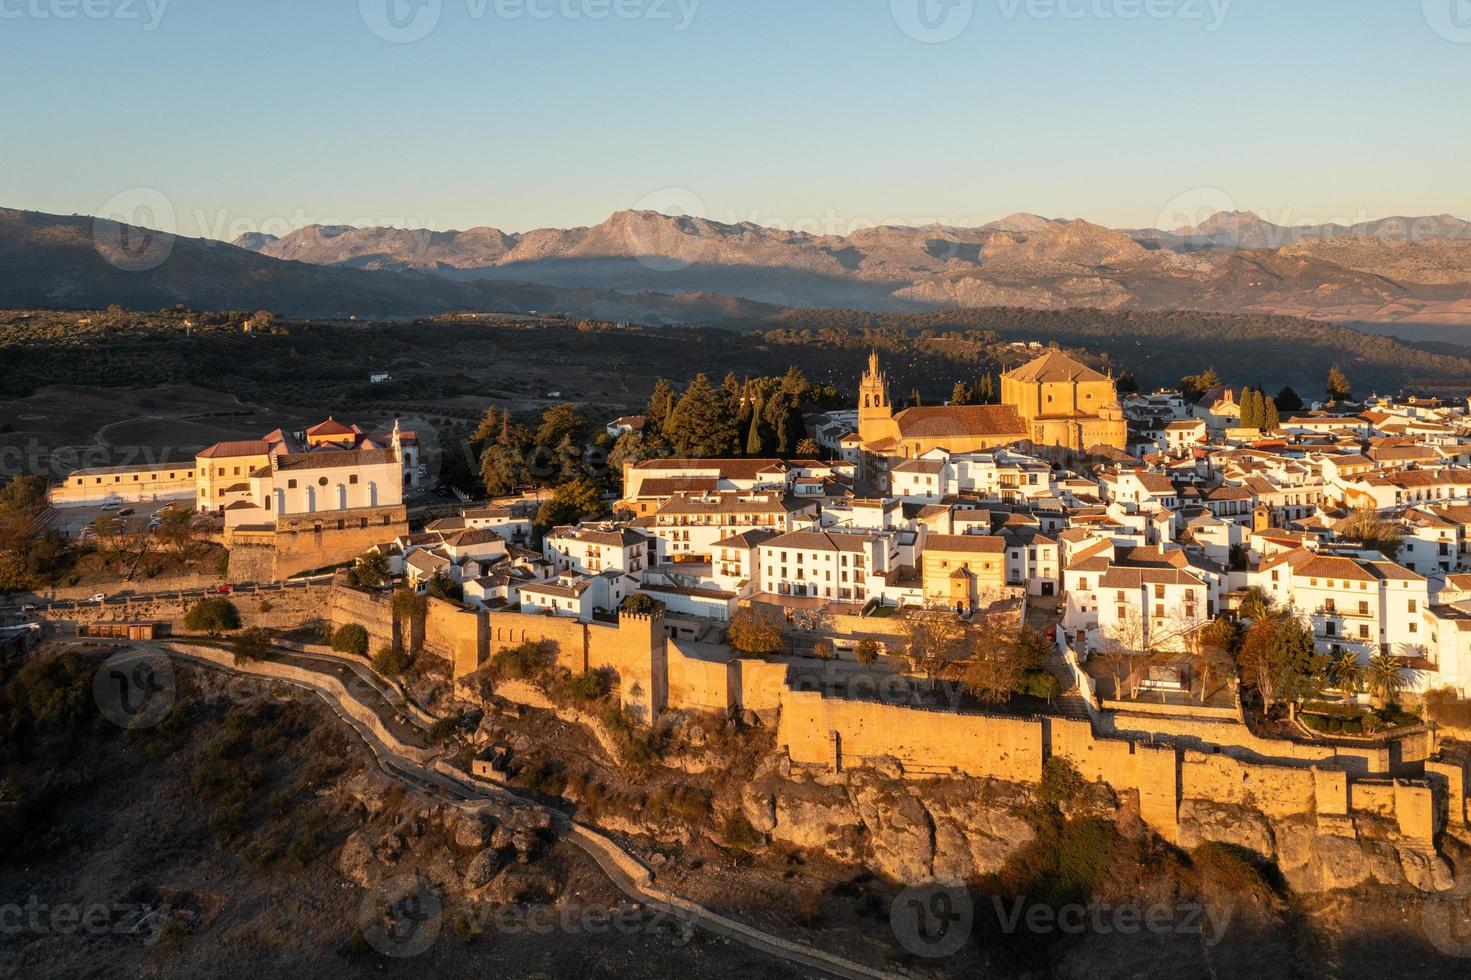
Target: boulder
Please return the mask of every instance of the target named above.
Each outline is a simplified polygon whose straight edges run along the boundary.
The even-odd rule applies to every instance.
[[[1309,893],[1356,887],[1370,879],[1370,865],[1363,848],[1357,840],[1334,835],[1313,836],[1311,847],[1311,858],[1305,865],[1293,868],[1283,867],[1283,872],[1289,886],[1295,890]]]
[[[468,849],[483,849],[488,845],[493,829],[479,813],[463,814],[454,822],[453,831],[453,839],[456,846]]]
[[[351,833],[344,843],[339,854],[337,865],[340,872],[347,878],[362,887],[369,888],[377,879],[382,865],[363,831],[359,830]]]
[[[770,834],[776,825],[776,797],[772,792],[749,787],[742,801],[741,809],[747,819],[759,833]]]
[[[1405,883],[1405,874],[1401,867],[1400,859],[1394,846],[1386,842],[1376,841],[1365,841],[1362,845],[1372,878],[1381,885],[1398,886]]]
[[[799,847],[826,851],[839,860],[855,860],[859,854],[859,847],[864,831],[863,823],[853,809],[845,792],[835,787],[821,787],[804,784],[785,784],[775,796],[773,817],[774,821],[770,833],[773,838]]]
[[[1399,864],[1406,881],[1419,891],[1428,893],[1448,891],[1456,884],[1451,870],[1445,859],[1431,848],[1421,845],[1400,844],[1397,849]]]
[[[502,864],[500,853],[493,849],[488,848],[478,853],[471,861],[465,873],[464,884],[466,891],[474,891],[481,888],[494,879],[497,873],[501,870]]]
[[[1212,841],[1239,846],[1255,852],[1265,858],[1271,858],[1276,851],[1273,833],[1267,819],[1257,811],[1234,805],[1214,803],[1197,799],[1186,799],[1181,802],[1179,813],[1179,844],[1188,850],[1208,841]]]
[[[902,883],[919,883],[931,879],[935,847],[935,828],[929,813],[915,796],[903,791],[903,787],[878,789],[869,784],[856,788],[854,803],[867,829],[876,869]]]
[[[940,880],[968,880],[1001,869],[1015,852],[1030,843],[1034,836],[1033,827],[1019,814],[1027,799],[1018,787],[990,780],[927,784],[921,795],[934,828],[933,875]]]

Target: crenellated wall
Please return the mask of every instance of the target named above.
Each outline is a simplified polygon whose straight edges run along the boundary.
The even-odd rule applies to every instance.
[[[1112,714],[1116,731],[1099,734],[1088,719],[975,715],[824,696],[819,692],[793,690],[785,663],[722,657],[718,651],[667,639],[662,616],[624,614],[616,626],[541,615],[472,611],[431,599],[425,625],[425,648],[453,661],[456,678],[472,673],[493,653],[530,642],[551,644],[560,665],[575,673],[606,668],[616,671],[621,702],[647,721],[667,709],[721,712],[747,710],[777,726],[777,743],[795,763],[838,770],[896,761],[911,778],[960,775],[1030,784],[1039,783],[1047,757],[1067,758],[1088,781],[1103,781],[1120,793],[1137,796],[1140,816],[1165,839],[1178,840],[1181,802],[1193,800],[1247,807],[1274,819],[1310,818],[1329,823],[1357,816],[1396,820],[1403,838],[1430,842],[1444,822],[1465,826],[1466,772],[1447,761],[1424,762],[1424,781],[1395,778],[1418,774],[1415,760],[1431,750],[1428,738],[1397,747],[1332,745],[1259,738],[1240,722],[1161,715],[1135,716]],[[334,622],[360,622],[378,644],[392,638],[391,601],[386,597],[338,587],[329,604]]]

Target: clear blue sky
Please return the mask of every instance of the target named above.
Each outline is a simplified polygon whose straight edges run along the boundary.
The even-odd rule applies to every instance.
[[[1022,210],[1119,226],[1153,225],[1163,214],[1230,204],[1294,222],[1448,212],[1471,218],[1471,22],[1445,20],[1438,34],[1422,6],[1465,4],[1454,0],[1233,0],[1220,24],[1209,0],[974,0],[969,26],[943,43],[922,43],[897,26],[907,0],[700,0],[686,27],[678,0],[441,0],[437,26],[419,41],[390,43],[366,26],[386,0],[168,0],[153,30],[149,0],[0,0],[0,79],[5,95],[0,205],[63,213],[97,213],[108,200],[143,186],[165,193],[180,232],[230,238],[238,231],[331,219],[447,229],[489,224],[507,230],[595,223],[627,206],[700,206],[711,218],[834,228],[884,221],[976,224]],[[558,10],[596,11],[601,3],[645,16],[571,19]],[[57,18],[77,3],[136,16]],[[1171,16],[1099,17],[1152,6]]]

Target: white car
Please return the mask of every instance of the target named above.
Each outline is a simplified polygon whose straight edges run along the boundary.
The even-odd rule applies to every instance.
[[[113,511],[118,510],[121,506],[121,502],[109,502],[101,506],[99,510],[106,511]]]
[[[98,593],[91,596],[87,601],[89,603],[95,603],[100,604],[105,602],[107,598],[106,593]]]

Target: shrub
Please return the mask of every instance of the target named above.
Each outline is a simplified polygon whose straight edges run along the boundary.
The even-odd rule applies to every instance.
[[[407,654],[391,645],[384,645],[374,657],[372,663],[374,670],[385,676],[396,676],[401,675],[407,670],[409,663]]]
[[[527,642],[516,647],[503,650],[497,653],[493,659],[493,664],[496,669],[523,680],[536,680],[542,678],[554,663],[555,657],[551,648],[544,644],[532,643]]]
[[[437,719],[429,729],[426,737],[431,744],[439,744],[453,737],[463,725],[463,714],[456,714]]]
[[[339,628],[332,638],[331,645],[333,650],[339,652],[366,656],[369,648],[369,637],[365,628],[357,624],[346,624]]]
[[[606,671],[598,670],[585,672],[574,676],[566,683],[566,693],[572,700],[586,704],[602,700],[611,691],[611,682]]]
[[[544,796],[561,797],[567,783],[567,778],[561,766],[553,762],[544,761],[530,767],[523,771],[520,776],[521,782],[529,789]]]
[[[813,653],[816,658],[824,661],[828,661],[834,659],[836,652],[834,644],[832,640],[825,638],[817,640],[813,647]]]
[[[636,593],[625,598],[621,606],[621,610],[629,613],[650,615],[662,612],[665,607],[663,603],[644,593]]]
[[[232,643],[234,658],[237,665],[247,662],[264,660],[270,651],[270,634],[262,628],[254,627],[243,631],[236,636]]]
[[[1042,670],[1033,670],[1024,675],[1017,688],[1018,693],[1045,700],[1050,701],[1058,697],[1061,693],[1061,685],[1057,678],[1050,671]]]
[[[856,646],[855,655],[857,662],[864,666],[872,666],[877,660],[881,652],[878,642],[872,639],[864,639]]]
[[[230,600],[222,598],[207,598],[194,605],[186,615],[185,626],[191,630],[204,632],[211,636],[218,636],[220,633],[239,629],[241,624],[238,610]]]
[[[734,809],[727,814],[722,825],[722,837],[727,845],[740,851],[750,851],[762,847],[765,842],[764,838],[755,828],[742,810]]]
[[[1038,791],[1038,796],[1046,805],[1057,806],[1073,802],[1080,798],[1086,787],[1086,782],[1073,764],[1061,756],[1051,756],[1044,762],[1042,779]]]
[[[1272,902],[1278,895],[1269,867],[1259,855],[1241,846],[1222,842],[1208,841],[1197,846],[1190,854],[1191,861],[1200,875],[1203,883],[1212,892],[1231,896],[1233,900],[1246,897],[1266,902]]]

